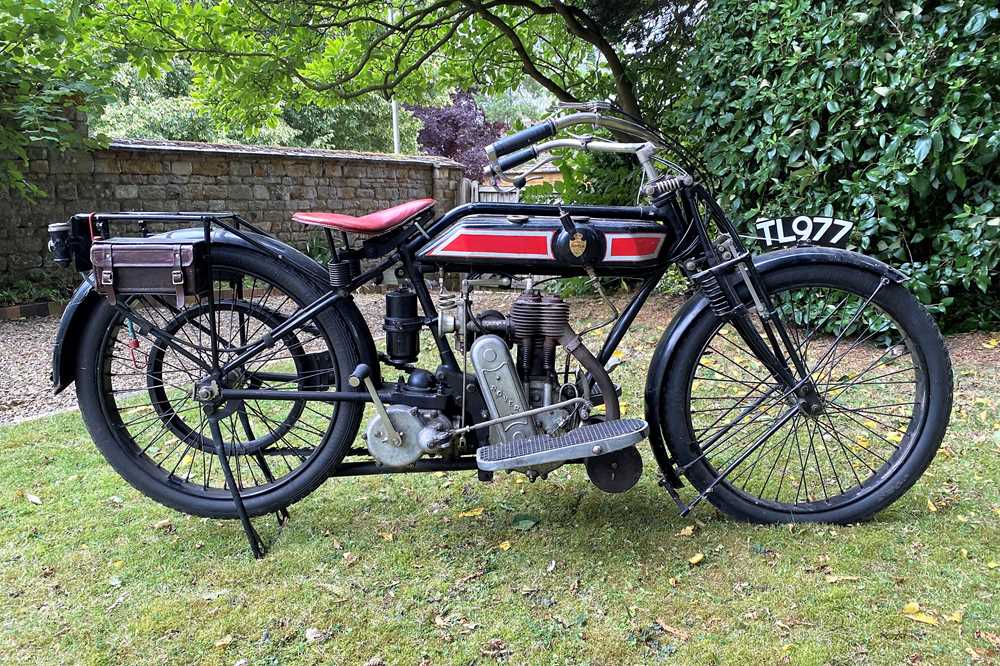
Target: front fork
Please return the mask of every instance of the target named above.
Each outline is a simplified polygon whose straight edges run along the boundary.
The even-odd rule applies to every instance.
[[[711,307],[720,318],[731,323],[751,351],[779,383],[789,402],[797,403],[807,414],[817,415],[822,412],[822,402],[800,350],[791,338],[753,262],[751,254],[743,245],[735,228],[713,201],[709,200],[709,211],[725,240],[716,246],[710,240],[694,199],[686,198],[684,208],[694,221],[708,267],[700,270],[697,261],[689,261],[684,264],[685,274],[705,295]],[[745,285],[753,305],[742,302],[729,278],[735,271]],[[756,328],[751,311],[756,311],[763,333]]]

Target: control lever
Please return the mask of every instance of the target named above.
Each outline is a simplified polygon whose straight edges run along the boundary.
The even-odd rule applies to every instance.
[[[560,208],[559,219],[566,232],[571,234],[576,232],[576,227],[572,217],[569,213],[564,210]]]
[[[373,401],[375,410],[377,414],[384,422],[389,441],[396,447],[402,447],[403,444],[401,435],[397,432],[380,398],[370,377],[371,372],[369,366],[363,363],[358,365],[348,379],[348,383],[355,388],[359,387],[363,383]]]
[[[605,370],[609,375],[619,366],[624,362],[624,358],[613,356],[609,359],[605,365]]]

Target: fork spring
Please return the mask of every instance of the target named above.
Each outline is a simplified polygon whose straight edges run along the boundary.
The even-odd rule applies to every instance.
[[[710,306],[715,314],[721,318],[731,315],[736,309],[720,283],[720,278],[709,270],[692,276],[691,278],[708,300]]]

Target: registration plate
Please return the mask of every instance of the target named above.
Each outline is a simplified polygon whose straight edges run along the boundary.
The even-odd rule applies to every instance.
[[[811,244],[845,248],[855,225],[853,222],[832,217],[800,215],[775,218],[761,218],[756,221],[755,226],[757,241],[765,250],[802,244]]]

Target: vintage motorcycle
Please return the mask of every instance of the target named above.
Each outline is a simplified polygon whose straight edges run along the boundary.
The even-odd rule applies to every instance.
[[[635,485],[643,470],[638,445],[648,437],[662,485],[685,514],[705,498],[734,518],[761,523],[812,521],[848,523],[868,518],[903,494],[927,468],[944,436],[953,397],[948,353],[932,318],[904,286],[907,277],[877,260],[844,249],[852,224],[832,217],[800,215],[758,221],[748,243],[714,199],[708,174],[674,140],[605,102],[573,108],[488,146],[489,172],[522,188],[531,174],[510,175],[511,168],[528,162],[545,163],[562,150],[625,154],[642,170],[638,206],[605,206],[469,203],[435,216],[433,199],[417,200],[360,217],[328,213],[295,213],[294,220],[323,228],[331,258],[325,267],[232,213],[84,213],[49,228],[54,259],[85,276],[63,316],[55,345],[53,379],[57,393],[75,380],[82,415],[95,444],[122,477],[153,500],[191,515],[241,519],[256,557],[265,549],[249,519],[270,512],[286,520],[288,507],[334,476],[475,469],[483,482],[502,469],[543,479],[562,464],[581,463],[598,489],[619,493]],[[634,320],[672,264],[691,284],[693,293],[664,331],[647,370],[644,419],[623,417],[612,373],[620,360],[615,353]],[[550,288],[552,279],[589,276],[610,314],[579,333],[572,328],[571,306]],[[351,294],[392,269],[400,285],[385,293],[384,349],[379,349]],[[488,282],[520,291],[507,312],[476,309],[475,290]],[[601,278],[629,278],[640,284],[621,311],[605,294]],[[422,334],[426,329],[440,360],[420,368]],[[605,130],[610,139],[580,134],[545,140],[573,126]],[[697,492],[688,502],[677,492],[686,479]],[[185,227],[151,234],[149,225],[179,225]],[[584,342],[599,329],[608,331],[600,344]],[[365,405],[374,412],[358,440]],[[774,251],[751,254],[757,241]]]

